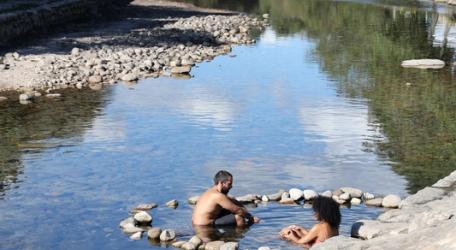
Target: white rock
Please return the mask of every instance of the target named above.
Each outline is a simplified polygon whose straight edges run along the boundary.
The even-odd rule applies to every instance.
[[[362,195],[362,191],[359,189],[354,188],[350,187],[341,187],[343,188],[339,188],[345,193],[349,193],[350,195],[350,197],[355,198],[360,198]]]
[[[284,190],[280,190],[276,193],[267,195],[268,199],[272,201],[277,201],[281,200],[282,196],[285,191]]]
[[[22,101],[27,101],[32,99],[33,97],[33,95],[27,93],[23,93],[25,94],[21,94],[19,97],[19,100]]]
[[[328,190],[326,191],[322,193],[321,192],[321,196],[327,197],[331,198],[333,195],[331,191]]]
[[[182,249],[187,250],[194,250],[198,248],[193,244],[190,242],[185,242],[181,247]]]
[[[269,202],[269,199],[267,195],[263,195],[261,198],[262,201],[265,202]]]
[[[173,247],[178,248],[182,248],[182,246],[186,243],[188,242],[185,241],[177,241],[176,243],[175,241],[172,245]]]
[[[122,76],[121,80],[123,81],[130,82],[138,80],[138,76],[136,74],[130,73],[128,74],[127,74],[123,76]]]
[[[61,97],[61,94],[57,93],[52,93],[44,95],[48,98],[56,98]]]
[[[214,241],[206,243],[205,248],[205,250],[220,250],[221,246],[226,242],[223,241]]]
[[[227,242],[225,243],[220,246],[220,250],[237,250],[239,246],[240,245],[236,242]]]
[[[300,200],[303,196],[303,191],[299,189],[295,188],[291,188],[289,191],[290,198],[296,201],[296,200]]]
[[[130,236],[130,239],[135,240],[140,240],[142,236],[142,232],[137,232],[133,234]]]
[[[182,66],[172,67],[171,70],[171,74],[186,74],[190,73],[191,69],[191,66],[187,65],[186,66]]]
[[[406,230],[408,225],[405,223],[383,223],[378,221],[368,220],[360,220],[353,224],[351,230],[351,236],[357,238],[366,239],[370,239],[378,237],[384,235],[392,234],[396,234],[399,232]]]
[[[167,202],[166,201],[166,205],[167,207],[176,208],[178,205],[178,201],[174,199],[172,200],[171,200]]]
[[[188,203],[192,205],[195,205],[197,202],[199,198],[199,196],[194,196],[192,198],[191,196],[188,200]]]
[[[441,60],[435,59],[414,59],[412,60],[406,60],[401,63],[401,66],[405,68],[411,68],[430,69],[439,69],[444,67],[445,66],[445,62]]]
[[[149,229],[147,232],[148,238],[153,239],[158,239],[160,237],[161,233],[161,229],[157,227],[156,227]]]
[[[136,221],[141,224],[148,224],[152,222],[152,216],[148,214],[148,213],[144,211],[141,211],[137,213],[134,215],[135,222]]]
[[[262,246],[257,249],[259,250],[271,250],[271,248],[267,246]]]
[[[372,206],[381,207],[383,199],[382,197],[377,197],[379,198],[376,198],[364,201],[364,204],[370,206]]]
[[[78,48],[73,48],[71,52],[71,55],[76,56],[78,56],[80,53],[80,49]]]
[[[361,199],[357,198],[352,198],[350,201],[351,204],[354,205],[359,205],[361,203]]]
[[[129,225],[129,224],[134,225],[134,218],[132,217],[128,217],[130,218],[125,219],[120,222],[119,227],[123,228]]]
[[[344,193],[342,194],[338,197],[342,200],[348,201],[351,197],[349,193]]]
[[[160,235],[160,240],[166,242],[174,240],[176,236],[175,231],[170,229],[166,229],[162,231]]]
[[[293,199],[284,197],[285,198],[283,198],[278,202],[281,204],[296,204],[296,203]]]
[[[399,196],[390,194],[392,195],[387,195],[387,196],[383,198],[382,205],[383,207],[390,208],[398,208],[401,202],[401,198]]]
[[[269,14],[266,13],[261,16],[265,19],[268,19],[269,18]]]
[[[362,199],[366,201],[366,200],[370,200],[375,198],[375,195],[367,192],[364,192],[362,196]]]
[[[303,194],[304,198],[306,201],[316,199],[314,198],[318,197],[318,193],[313,190],[305,189],[307,190],[303,190]]]
[[[122,226],[122,230],[124,233],[131,234],[144,231],[143,229],[138,227],[134,226],[134,224],[126,224],[123,228]]]
[[[88,79],[89,84],[93,84],[102,82],[103,80],[103,78],[99,75],[92,75],[94,76],[90,76]]]
[[[196,235],[192,237],[189,241],[191,243],[197,248],[199,246],[203,243],[201,239],[197,236]]]
[[[0,96],[0,102],[8,100],[8,98],[3,96]]]

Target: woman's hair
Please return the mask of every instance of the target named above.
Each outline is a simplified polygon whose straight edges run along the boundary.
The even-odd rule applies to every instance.
[[[314,199],[312,206],[313,210],[316,214],[319,221],[323,221],[328,223],[331,227],[336,228],[338,228],[341,222],[341,215],[339,207],[339,204],[331,198],[322,196],[319,196]]]

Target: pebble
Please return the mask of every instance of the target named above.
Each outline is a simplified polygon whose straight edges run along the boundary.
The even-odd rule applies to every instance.
[[[166,206],[172,208],[176,208],[178,205],[178,201],[174,199],[169,201],[167,203],[166,201]]]
[[[156,227],[152,228],[147,231],[148,238],[152,239],[156,239],[160,238],[161,232],[162,232],[160,228]]]
[[[162,241],[166,242],[174,240],[176,236],[175,231],[170,229],[166,229],[162,231],[159,238],[160,238],[160,241]]]

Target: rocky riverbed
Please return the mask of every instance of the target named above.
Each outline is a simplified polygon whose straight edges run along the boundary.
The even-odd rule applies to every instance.
[[[189,74],[193,66],[205,60],[210,60],[219,55],[229,53],[233,44],[250,44],[256,42],[251,34],[261,30],[267,25],[267,18],[262,18],[236,13],[218,13],[196,12],[197,14],[184,17],[162,16],[155,17],[154,21],[164,25],[143,25],[122,33],[111,36],[93,36],[77,40],[71,40],[74,47],[65,54],[57,53],[34,54],[30,53],[23,55],[19,52],[9,52],[0,57],[0,90],[16,90],[24,93],[20,99],[24,101],[37,97],[36,91],[44,91],[48,93],[63,88],[85,88],[99,89],[106,84],[112,84],[117,81],[132,82],[148,77],[157,77],[161,75],[172,76],[184,76]],[[141,5],[148,4],[153,5],[156,1],[144,1],[139,1]],[[65,37],[60,40],[65,42]]]

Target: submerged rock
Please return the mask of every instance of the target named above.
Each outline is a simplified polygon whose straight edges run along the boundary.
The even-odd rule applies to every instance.
[[[405,68],[410,68],[429,69],[439,69],[444,67],[445,66],[445,62],[441,60],[435,59],[414,59],[412,60],[406,60],[401,63],[401,66]]]

